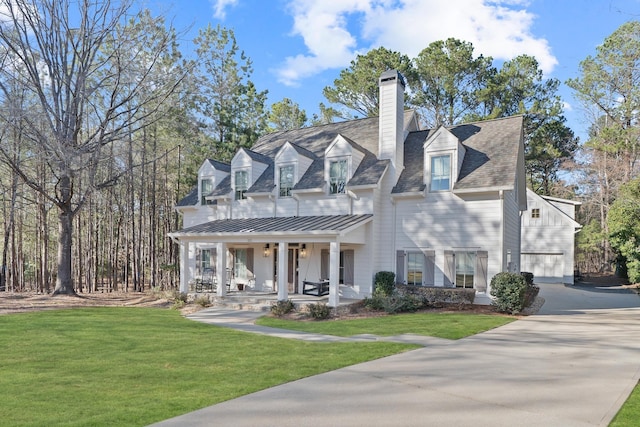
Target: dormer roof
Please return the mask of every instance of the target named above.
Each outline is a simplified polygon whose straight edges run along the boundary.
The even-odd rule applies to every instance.
[[[230,172],[231,168],[229,164],[219,161],[212,159],[206,159],[206,163],[207,162],[213,167],[218,170],[225,172]]]
[[[518,174],[519,162],[518,158],[522,153],[522,129],[523,120],[522,116],[504,118],[478,122],[448,127],[444,129],[459,141],[465,149],[464,158],[457,179],[453,187],[453,192],[463,192],[506,189],[513,189],[516,178]],[[425,143],[436,140],[435,133],[441,129],[410,132],[405,142],[404,164],[405,168],[392,192],[394,194],[424,191],[424,149]]]

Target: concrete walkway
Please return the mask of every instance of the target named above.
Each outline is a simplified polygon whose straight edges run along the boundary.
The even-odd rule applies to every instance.
[[[456,341],[429,338],[423,342],[424,348],[288,383],[155,424],[159,426],[434,426],[607,426],[640,378],[640,296],[627,291],[586,286],[541,285],[541,296],[547,301],[538,314],[472,337]],[[253,332],[320,341],[339,338],[262,328],[251,324],[252,313],[216,313],[208,311],[195,314],[193,318]],[[357,339],[377,339],[373,337],[361,337]]]

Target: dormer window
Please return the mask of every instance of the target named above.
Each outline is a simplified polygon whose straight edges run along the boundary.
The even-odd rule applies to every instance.
[[[213,180],[210,178],[204,178],[200,180],[200,183],[201,205],[208,205],[213,203],[213,201],[209,200],[208,201],[205,197],[209,195],[213,190]]]
[[[279,168],[279,197],[291,197],[291,190],[294,185],[294,165],[287,165]]]
[[[346,189],[347,171],[347,160],[330,161],[329,169],[329,194],[344,194]]]
[[[235,171],[235,200],[243,200],[247,198],[245,194],[248,188],[248,171]]]
[[[434,192],[437,191],[446,191],[450,190],[451,174],[451,156],[447,154],[448,155],[431,156],[431,162],[430,191]]]

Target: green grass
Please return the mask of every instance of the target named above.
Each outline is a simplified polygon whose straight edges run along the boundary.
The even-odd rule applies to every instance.
[[[636,386],[627,400],[610,424],[611,427],[637,427],[640,419],[640,384],[636,385]]]
[[[323,372],[409,350],[417,347],[392,343],[312,343],[251,334],[199,323],[182,318],[177,311],[137,308],[88,308],[0,316],[0,391],[0,426],[141,426],[276,385]]]
[[[511,322],[516,319],[510,317],[494,315],[481,315],[466,313],[412,313],[347,320],[326,321],[322,322],[288,320],[271,317],[265,317],[258,319],[257,324],[265,326],[331,335],[346,337],[362,334],[372,334],[380,336],[390,336],[408,333],[450,339],[459,339],[501,326]]]

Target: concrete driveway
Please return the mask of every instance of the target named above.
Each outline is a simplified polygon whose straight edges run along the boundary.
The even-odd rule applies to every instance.
[[[424,348],[296,381],[229,401],[162,422],[157,426],[506,426],[607,426],[640,378],[640,298],[637,294],[617,289],[603,289],[593,286],[541,285],[541,296],[547,301],[538,314],[472,337],[456,341],[432,339]]]

